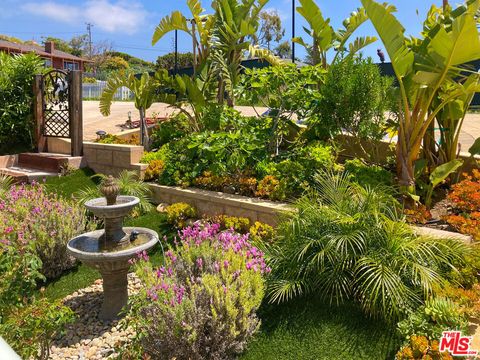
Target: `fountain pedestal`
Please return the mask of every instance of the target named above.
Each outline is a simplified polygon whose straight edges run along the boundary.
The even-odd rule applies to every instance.
[[[122,227],[124,217],[139,203],[139,199],[131,196],[118,196],[116,202],[112,205],[108,205],[105,198],[94,199],[86,202],[85,206],[98,217],[104,219],[105,229],[86,233],[76,237],[69,241],[67,248],[70,254],[87,265],[96,269],[101,273],[103,280],[103,287],[104,299],[99,317],[104,320],[110,320],[116,318],[128,302],[128,283],[127,276],[130,266],[129,260],[136,257],[138,253],[148,250],[158,242],[158,234],[154,231],[144,228]]]
[[[115,271],[102,271],[104,300],[99,316],[103,319],[111,319],[116,317],[127,304],[128,300],[128,280],[127,276],[129,269],[129,265],[123,269],[119,269]]]

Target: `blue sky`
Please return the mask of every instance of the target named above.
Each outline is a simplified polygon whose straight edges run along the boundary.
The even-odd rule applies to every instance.
[[[151,43],[151,38],[154,28],[162,17],[174,10],[180,10],[187,13],[186,0],[42,0],[0,0],[0,33],[21,38],[20,39],[41,41],[41,37],[50,35],[68,40],[73,36],[84,34],[86,30],[85,23],[89,22],[93,24],[92,32],[93,42],[108,41],[116,50],[126,52],[144,59],[154,61],[157,56],[173,51],[173,36],[167,36],[153,47]],[[407,29],[407,33],[417,35],[421,29],[421,24],[428,9],[434,3],[440,7],[442,0],[390,0],[398,9],[397,16]],[[360,0],[317,0],[325,17],[330,17],[335,28],[340,27],[343,19],[360,5]],[[286,29],[286,39],[291,37],[291,0],[270,0],[265,9],[276,9],[279,13]],[[186,36],[179,35],[179,51],[191,51],[191,40]],[[368,22],[360,28],[356,35],[376,35],[374,30]],[[365,54],[376,57],[376,49],[382,45],[378,42],[365,50]],[[297,14],[296,36],[303,34],[301,17]],[[304,57],[304,51],[297,45],[297,56]],[[204,6],[208,9],[211,0],[203,0]]]

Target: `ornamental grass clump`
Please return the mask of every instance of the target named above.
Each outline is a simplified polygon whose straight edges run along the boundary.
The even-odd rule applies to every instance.
[[[0,252],[4,253],[17,252],[23,253],[31,250],[41,261],[40,273],[48,279],[55,278],[75,264],[75,259],[69,256],[66,251],[66,244],[73,237],[86,230],[87,222],[84,211],[80,206],[71,201],[65,200],[54,194],[47,193],[43,186],[35,183],[30,186],[26,185],[14,186],[0,196]]]
[[[136,266],[137,273],[145,284],[144,290],[133,300],[133,319],[139,335],[138,340],[145,355],[158,359],[228,359],[233,358],[244,350],[248,340],[258,328],[260,321],[255,315],[264,295],[264,275],[270,271],[264,260],[263,253],[249,243],[248,234],[241,235],[229,230],[221,232],[218,224],[204,226],[196,225],[179,231],[180,238],[174,250],[169,250],[165,255],[165,265],[156,269],[147,261],[146,254],[141,254]]]

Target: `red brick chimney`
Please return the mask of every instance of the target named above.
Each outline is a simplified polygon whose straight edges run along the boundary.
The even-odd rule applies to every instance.
[[[45,44],[45,50],[46,52],[51,54],[53,53],[55,49],[55,45],[53,41],[47,41]]]

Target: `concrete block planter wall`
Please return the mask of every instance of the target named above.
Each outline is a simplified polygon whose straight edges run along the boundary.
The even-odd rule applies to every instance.
[[[101,173],[107,175],[117,176],[123,170],[135,170],[142,179],[148,165],[139,163],[144,151],[143,146],[126,145],[118,144],[103,144],[92,142],[83,142],[83,156],[86,160],[87,166],[97,173]],[[66,139],[60,139],[52,138],[49,144],[49,151],[51,152],[68,154],[70,151],[70,140]]]
[[[147,164],[140,164],[140,160],[143,155],[144,150],[143,146],[139,146],[112,144],[102,144],[98,143],[84,142],[84,156],[86,159],[88,166],[97,173],[116,176],[123,170],[132,170],[137,171],[140,177],[143,178],[144,172],[147,168]]]
[[[287,204],[229,194],[198,189],[188,188],[172,187],[155,184],[150,184],[153,202],[157,204],[162,203],[169,203],[184,202],[194,206],[201,215],[210,215],[210,216],[223,214],[231,216],[246,217],[253,221],[259,221],[275,226],[278,222],[278,215],[283,211],[292,210],[292,207]]]
[[[278,224],[278,216],[281,212],[295,209],[288,204],[269,201],[256,198],[251,198],[242,196],[191,188],[173,187],[150,183],[152,191],[152,199],[155,204],[164,203],[170,204],[180,202],[185,202],[195,207],[201,215],[216,215],[223,214],[231,216],[246,217],[253,221],[260,221],[274,226]],[[454,232],[440,230],[424,227],[412,226],[416,234],[421,235],[440,238],[448,238],[457,239],[469,244],[473,242],[470,236]]]

